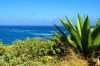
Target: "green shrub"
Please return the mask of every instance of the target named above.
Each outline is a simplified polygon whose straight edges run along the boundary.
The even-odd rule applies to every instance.
[[[26,64],[30,65],[37,64],[34,62],[38,62],[42,63],[47,62],[50,60],[54,59],[58,59],[58,57],[61,52],[61,48],[58,47],[54,41],[49,40],[45,40],[41,38],[32,38],[34,39],[24,40],[17,40],[10,46],[5,46],[1,45],[0,50],[0,66],[7,65],[11,66],[22,65],[28,65]],[[2,50],[1,48],[2,46]],[[5,50],[7,51],[4,51]]]
[[[18,55],[21,53],[25,53],[30,54],[34,57],[39,56],[44,56],[48,55],[52,56],[53,55],[58,55],[56,54],[61,52],[59,48],[60,47],[57,47],[56,43],[54,41],[46,40],[38,38],[39,39],[35,38],[31,40],[21,40],[23,41],[19,40],[18,40],[15,42],[13,43],[17,46],[13,46],[16,47],[14,48],[18,50],[15,52],[20,53]]]

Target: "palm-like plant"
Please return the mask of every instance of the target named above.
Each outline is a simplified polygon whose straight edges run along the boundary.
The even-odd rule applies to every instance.
[[[68,32],[69,32],[70,36],[70,37],[65,34],[61,28],[54,24],[57,29],[58,29],[61,34],[56,33],[58,32],[53,32],[53,35],[60,39],[66,47],[75,49],[75,51],[79,54],[81,54],[85,57],[89,57],[90,58],[94,57],[98,55],[98,52],[100,49],[99,50],[100,44],[100,17],[98,20],[96,26],[93,27],[95,28],[91,28],[89,18],[90,17],[86,16],[85,15],[84,19],[83,21],[81,17],[78,13],[77,26],[77,27],[74,26],[70,20],[66,17],[67,21],[67,23],[64,19],[60,19],[61,22]]]

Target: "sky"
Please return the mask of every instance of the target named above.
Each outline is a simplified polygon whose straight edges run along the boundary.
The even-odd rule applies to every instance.
[[[50,26],[54,24],[54,23],[60,25],[61,25],[60,20],[59,22],[59,18],[65,18],[65,16],[69,16],[67,17],[71,19],[69,20],[72,20],[75,25],[76,23],[77,13],[80,13],[81,17],[82,15],[83,17],[84,13],[88,14],[88,15],[90,18],[91,24],[94,25],[99,17],[100,17],[100,0],[0,0],[0,25],[27,25],[42,26]]]

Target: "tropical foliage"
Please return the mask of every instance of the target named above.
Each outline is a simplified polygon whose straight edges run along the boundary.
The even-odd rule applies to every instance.
[[[73,51],[75,51],[79,54],[83,55],[85,57],[91,58],[99,56],[100,52],[99,54],[100,47],[99,49],[100,45],[100,17],[98,20],[96,25],[92,28],[91,29],[89,17],[85,15],[84,20],[78,13],[77,23],[77,27],[72,24],[73,23],[69,20],[70,19],[66,17],[66,20],[64,19],[60,19],[61,22],[66,29],[69,33],[70,36],[66,35],[62,29],[56,25],[54,24],[56,28],[57,28],[60,33],[60,34],[56,32],[53,32],[53,35],[57,37],[57,38],[61,40],[66,47],[67,48],[71,48],[75,50]],[[67,20],[67,22],[65,21]]]

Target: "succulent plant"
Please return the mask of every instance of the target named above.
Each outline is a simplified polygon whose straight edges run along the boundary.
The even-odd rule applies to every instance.
[[[60,34],[56,32],[53,32],[53,35],[60,39],[67,48],[71,48],[75,50],[78,54],[81,54],[85,57],[94,58],[92,57],[98,56],[99,53],[98,52],[100,49],[99,50],[100,44],[100,17],[98,20],[96,25],[92,28],[91,29],[89,17],[85,15],[84,20],[82,20],[82,18],[78,13],[77,23],[77,27],[69,20],[70,19],[66,17],[67,23],[64,19],[60,19],[61,22],[66,29],[69,33],[70,37],[64,33],[64,31],[58,26],[54,24],[57,29],[60,33]]]

